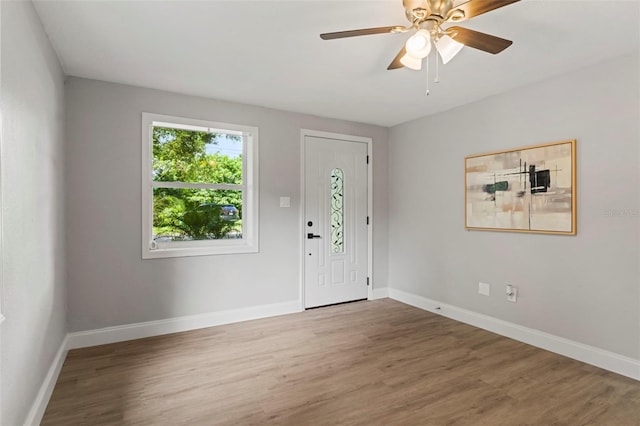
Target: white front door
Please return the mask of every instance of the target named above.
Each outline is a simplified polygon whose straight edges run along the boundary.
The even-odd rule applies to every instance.
[[[304,242],[304,299],[306,308],[356,300],[366,299],[368,295],[367,281],[368,261],[368,199],[367,143],[304,135],[305,167]]]

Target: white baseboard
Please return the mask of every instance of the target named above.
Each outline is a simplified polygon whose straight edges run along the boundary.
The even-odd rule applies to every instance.
[[[526,327],[481,314],[475,312],[395,289],[389,287],[388,292],[389,298],[462,322],[553,352],[583,362],[635,379],[640,381],[640,360],[631,358],[608,351]]]
[[[110,327],[93,330],[69,333],[68,338],[68,349],[74,349],[124,341],[180,332],[244,321],[300,312],[300,301],[296,301],[257,306],[188,316]]]
[[[67,354],[68,350],[124,341],[141,338],[192,330],[226,324],[287,314],[301,311],[300,302],[296,301],[257,306],[217,312],[159,320],[67,334],[56,355],[24,423],[25,426],[35,426],[39,425],[44,414]]]
[[[68,351],[67,347],[68,341],[68,335],[63,340],[49,369],[28,414],[23,426],[35,426],[39,425],[43,417],[65,359]]]
[[[377,288],[373,289],[372,293],[372,297],[371,300],[373,300],[390,297],[389,296],[388,289],[387,287],[383,287],[381,288]]]
[[[80,332],[70,333],[64,339],[55,357],[25,421],[25,426],[35,426],[39,424],[43,416],[66,356],[68,350],[197,329],[238,322],[287,314],[301,311],[300,302],[296,301],[272,304],[147,322]],[[565,356],[635,379],[640,381],[640,361],[611,352],[481,314],[392,288],[373,289],[373,299],[388,297],[413,306],[505,336]]]
[[[72,333],[67,334],[58,351],[33,403],[24,423],[25,426],[35,426],[39,425],[44,414],[67,354],[68,350],[166,334],[192,330],[226,324],[293,313],[301,311],[299,301],[294,301],[202,314],[140,323]]]

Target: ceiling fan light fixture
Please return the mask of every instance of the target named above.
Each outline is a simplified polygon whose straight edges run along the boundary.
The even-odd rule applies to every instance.
[[[413,70],[421,70],[422,59],[421,58],[417,58],[407,53],[400,59],[400,63],[404,66]]]
[[[404,66],[417,70],[421,69],[421,61],[428,56],[432,48],[435,48],[445,64],[449,62],[465,46],[493,54],[499,53],[511,45],[512,41],[466,28],[447,25],[451,23],[466,20],[520,1],[515,0],[402,0],[406,17],[410,24],[406,26],[393,26],[366,28],[320,34],[321,39],[328,40],[351,37],[390,33],[395,33],[415,31],[406,41],[387,68],[389,70],[399,69]],[[436,57],[436,67],[439,62]]]
[[[444,35],[438,39],[435,43],[436,49],[439,53],[442,59],[443,64],[447,64],[451,59],[457,55],[464,46],[465,45],[456,41],[452,38],[446,35]]]
[[[431,37],[428,31],[424,29],[420,29],[413,35],[408,39],[405,45],[406,50],[408,55],[418,59],[421,59],[425,57],[430,53],[431,49]]]

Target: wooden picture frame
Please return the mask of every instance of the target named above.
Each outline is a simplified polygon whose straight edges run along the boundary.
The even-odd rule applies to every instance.
[[[483,154],[465,156],[465,229],[470,230],[502,231],[517,232],[573,235],[577,233],[576,212],[576,139]]]

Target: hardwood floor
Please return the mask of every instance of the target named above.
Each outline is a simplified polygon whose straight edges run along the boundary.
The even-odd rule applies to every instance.
[[[322,308],[285,316],[70,351],[59,378],[43,420],[42,425],[366,425],[640,425],[640,382],[387,299]]]

